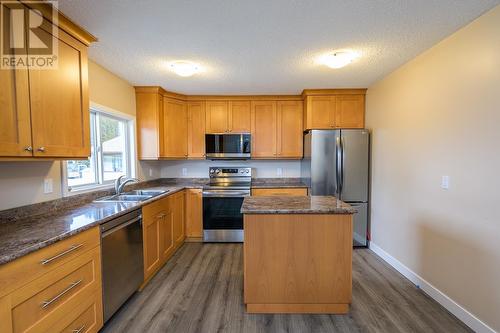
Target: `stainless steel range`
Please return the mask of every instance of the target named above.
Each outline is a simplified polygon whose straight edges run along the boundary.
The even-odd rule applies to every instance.
[[[243,242],[243,216],[240,211],[245,196],[250,196],[251,181],[252,169],[245,167],[209,167],[209,176],[210,182],[203,190],[203,229],[204,227],[203,240],[206,242]]]

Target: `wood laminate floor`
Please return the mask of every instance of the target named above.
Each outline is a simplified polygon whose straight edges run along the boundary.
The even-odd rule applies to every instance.
[[[354,251],[353,262],[353,301],[350,313],[346,315],[275,315],[245,314],[243,302],[243,260],[241,244],[214,244],[186,243],[141,292],[135,294],[111,319],[103,329],[103,332],[201,332],[205,333],[218,332],[385,332],[471,332],[466,326],[384,262],[368,249],[358,249]]]

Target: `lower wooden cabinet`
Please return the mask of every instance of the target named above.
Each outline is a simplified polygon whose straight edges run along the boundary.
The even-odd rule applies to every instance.
[[[102,293],[100,241],[98,228],[94,228],[93,232],[85,235],[93,235],[98,245],[67,257],[61,252],[55,255],[62,255],[52,260],[50,269],[34,279],[29,275],[19,275],[15,283],[17,287],[9,293],[0,297],[0,332],[16,333],[21,332],[53,332],[76,331],[82,327],[82,332],[96,332],[103,326],[102,307]],[[2,281],[20,266],[31,266],[33,262],[31,257],[40,255],[36,252],[3,266],[0,272],[0,280]],[[49,250],[54,247],[58,247],[67,241],[74,242],[82,233],[67,240],[53,245],[42,250]],[[38,265],[44,265],[44,261],[38,261]]]
[[[199,239],[202,237],[203,229],[203,224],[202,220],[203,216],[202,199],[202,189],[186,189],[185,192],[185,213],[186,237],[189,239]]]
[[[251,195],[254,196],[307,196],[308,194],[308,189],[306,188],[257,188],[251,190]]]
[[[143,217],[144,280],[148,281],[168,260],[183,243],[185,238],[185,195],[183,190],[161,199],[142,207]]]

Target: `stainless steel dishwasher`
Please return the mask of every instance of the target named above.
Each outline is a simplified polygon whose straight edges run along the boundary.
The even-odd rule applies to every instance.
[[[103,297],[104,322],[106,322],[139,287],[143,281],[143,243],[142,220],[141,209],[131,212],[100,225],[101,233]]]

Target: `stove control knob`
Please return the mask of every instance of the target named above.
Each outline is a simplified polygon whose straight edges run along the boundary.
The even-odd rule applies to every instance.
[[[218,175],[220,173],[220,169],[216,169],[215,171]]]
[[[244,171],[247,173],[249,173],[249,170],[247,169]]]
[[[214,169],[210,169],[210,173],[212,174],[216,171]]]

